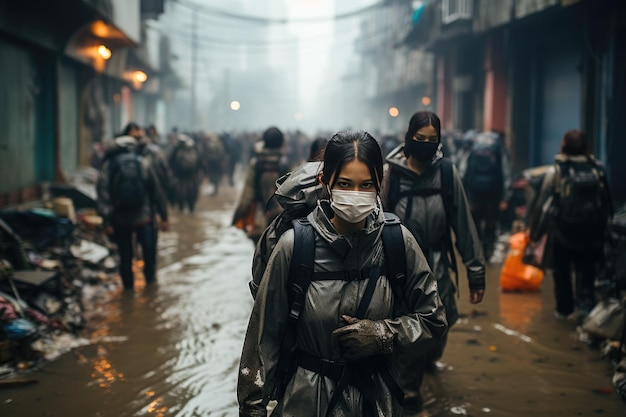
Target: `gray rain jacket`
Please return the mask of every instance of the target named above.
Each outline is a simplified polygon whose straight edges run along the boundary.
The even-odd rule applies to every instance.
[[[290,262],[293,252],[294,234],[292,228],[283,234],[271,256],[260,286],[251,315],[242,353],[238,383],[238,397],[241,416],[266,417],[266,405],[278,383],[277,366],[280,356],[281,342],[284,335],[290,307],[288,300]],[[397,381],[400,353],[423,354],[435,346],[447,329],[444,309],[437,291],[437,284],[416,241],[406,228],[402,227],[407,263],[407,278],[402,289],[410,314],[393,318],[393,293],[387,277],[382,276],[377,283],[373,297],[364,317],[373,320],[384,320],[388,335],[394,338],[393,354],[384,357]],[[340,316],[344,314],[354,316],[369,279],[351,281],[331,280],[312,281],[306,294],[303,310],[299,319],[296,338],[296,347],[310,354],[329,360],[343,362],[340,345],[331,332],[345,325]],[[328,201],[322,201],[308,217],[315,231],[315,252],[314,271],[339,271],[368,268],[384,263],[381,232],[384,222],[382,210],[378,210],[367,218],[365,227],[352,235],[342,236],[338,234],[322,207]],[[273,416],[324,416],[336,385],[334,380],[298,366],[287,386],[283,398],[279,399]],[[390,417],[403,415],[402,407],[392,396],[379,374],[375,374],[373,391],[380,416]],[[361,416],[365,400],[357,389],[349,385],[343,392],[332,416]]]
[[[437,278],[439,291],[446,308],[448,322],[451,327],[458,319],[458,310],[454,298],[455,288],[450,277],[446,251],[443,246],[446,234],[450,233],[448,227],[441,193],[428,196],[412,196],[413,200],[410,219],[406,215],[408,197],[399,200],[393,210],[403,223],[411,232],[428,258],[430,267]],[[466,268],[470,289],[485,289],[485,262],[480,241],[471,214],[460,176],[453,165],[453,199],[451,221],[450,225],[456,237],[456,246]],[[414,188],[441,189],[441,174],[440,163],[443,156],[440,146],[430,166],[420,175],[409,169],[402,144],[388,155],[383,191],[383,205],[390,212],[388,201],[390,170],[395,170],[400,181],[400,192]]]
[[[104,225],[137,227],[148,224],[154,220],[155,213],[159,215],[164,222],[168,220],[166,200],[149,158],[142,157],[143,172],[146,189],[146,194],[141,208],[134,213],[118,213],[112,205],[109,190],[110,179],[109,170],[111,159],[122,152],[136,152],[138,145],[136,139],[130,136],[120,136],[107,145],[103,165],[96,185],[98,197],[97,201],[99,214],[103,217]]]

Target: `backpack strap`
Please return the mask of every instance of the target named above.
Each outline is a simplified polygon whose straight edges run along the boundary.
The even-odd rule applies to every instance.
[[[588,162],[597,170],[599,178],[598,178],[601,184],[605,191],[604,194],[605,199],[608,206],[608,216],[609,220],[612,219],[614,214],[612,197],[610,192],[607,178],[606,173],[604,167],[599,165],[590,155],[586,155]]]
[[[296,343],[297,324],[304,305],[304,299],[312,278],[314,265],[315,245],[315,233],[313,227],[306,218],[293,220],[294,238],[294,245],[288,280],[288,291],[289,313],[280,351],[280,358],[277,365],[279,377],[274,394],[276,398],[282,398],[286,386],[297,367],[295,351]]]
[[[382,231],[383,248],[385,253],[387,273],[394,296],[394,303],[393,310],[396,317],[408,311],[408,309],[402,288],[406,279],[406,254],[404,244],[404,239],[401,227],[401,222],[398,216],[392,213],[384,212],[385,224]]]
[[[441,172],[441,192],[446,218],[446,227],[447,231],[444,236],[444,244],[448,253],[447,258],[449,266],[456,275],[456,284],[458,289],[458,273],[457,262],[451,235],[452,233],[452,216],[453,216],[455,209],[454,199],[453,164],[451,160],[447,158],[442,158],[440,162]]]

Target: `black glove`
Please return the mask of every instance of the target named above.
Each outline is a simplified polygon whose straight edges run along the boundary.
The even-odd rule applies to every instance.
[[[485,290],[485,271],[484,267],[472,267],[467,269],[467,273],[469,286],[470,290]]]
[[[384,321],[361,320],[344,315],[342,315],[343,320],[349,325],[333,330],[333,335],[336,335],[343,350],[343,357],[353,361],[380,354],[388,354],[392,353],[393,349],[394,334],[386,325]]]

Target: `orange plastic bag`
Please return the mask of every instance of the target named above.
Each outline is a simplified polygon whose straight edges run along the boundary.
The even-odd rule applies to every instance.
[[[536,267],[523,263],[524,250],[529,241],[528,236],[523,232],[519,232],[512,235],[509,241],[509,250],[501,271],[500,280],[500,287],[506,291],[537,291],[543,280],[543,271]]]

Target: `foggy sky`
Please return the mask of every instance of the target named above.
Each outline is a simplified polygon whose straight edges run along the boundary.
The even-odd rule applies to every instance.
[[[373,0],[350,1],[332,0],[178,0],[167,3],[166,11],[155,24],[162,33],[170,36],[173,54],[177,57],[172,66],[187,86],[191,86],[193,21],[197,23],[197,61],[196,91],[199,127],[211,130],[236,129],[263,129],[272,123],[284,129],[298,128],[312,134],[318,129],[333,130],[343,127],[348,121],[334,120],[324,101],[335,90],[340,90],[345,75],[358,70],[359,61],[354,52],[354,40],[358,34],[359,16],[335,21],[331,16],[357,10],[377,2]],[[175,93],[181,119],[190,116],[190,90],[186,89]],[[245,90],[240,95],[263,93],[263,100],[252,101],[255,109],[246,107],[249,103],[233,95],[245,84]],[[232,114],[228,106],[232,99],[240,100],[242,109],[249,113]],[[301,120],[296,120],[295,113],[301,113]],[[268,78],[276,81],[257,82]],[[180,127],[184,126],[186,121],[181,120]],[[227,12],[236,16],[226,16]]]

